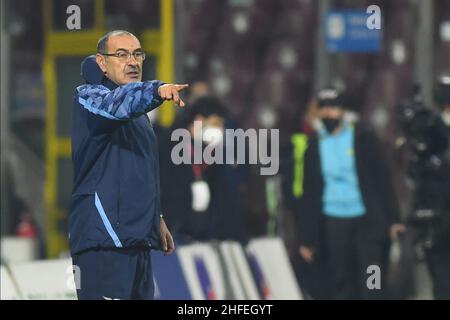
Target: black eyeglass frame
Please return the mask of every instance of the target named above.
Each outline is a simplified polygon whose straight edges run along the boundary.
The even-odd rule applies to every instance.
[[[114,53],[110,53],[98,52],[96,53],[106,56],[110,56],[115,57],[119,59],[122,59],[126,60],[130,59],[131,55],[133,55],[133,56],[136,61],[140,61],[140,59],[141,58],[136,57],[136,54],[142,54],[142,59],[141,61],[144,61],[146,58],[146,53],[143,51],[139,50],[132,53],[128,52],[130,51],[122,50],[120,50]],[[121,53],[125,53],[127,54],[126,59],[123,59],[126,57],[120,57],[119,54]]]

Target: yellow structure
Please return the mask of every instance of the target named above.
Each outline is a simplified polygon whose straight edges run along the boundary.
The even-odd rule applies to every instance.
[[[83,83],[79,75],[80,63],[84,57],[94,53],[98,39],[107,31],[104,26],[105,16],[105,0],[93,0],[94,20],[94,27],[90,29],[72,30],[54,30],[55,0],[43,0],[45,43],[44,73],[46,93],[46,164],[45,198],[47,217],[46,233],[48,258],[56,257],[68,249],[67,219],[70,201],[70,194],[72,186],[71,146],[70,137],[70,110],[72,103],[72,94],[76,86]],[[144,30],[136,36],[140,38],[143,49],[150,56],[146,63],[153,58],[154,68],[152,76],[166,82],[173,82],[174,69],[174,45],[173,41],[174,19],[174,0],[160,0],[160,28]],[[160,109],[160,123],[164,126],[169,126],[173,121],[175,114],[175,108],[167,103]],[[60,15],[69,15],[64,11]],[[83,11],[81,17],[83,22]]]

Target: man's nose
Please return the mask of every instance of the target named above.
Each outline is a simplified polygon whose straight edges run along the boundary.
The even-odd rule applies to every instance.
[[[128,60],[127,65],[131,67],[137,67],[139,63],[133,58],[132,58]]]
[[[132,66],[136,66],[140,64],[139,63],[133,54],[129,55],[129,56],[127,61],[128,65]]]

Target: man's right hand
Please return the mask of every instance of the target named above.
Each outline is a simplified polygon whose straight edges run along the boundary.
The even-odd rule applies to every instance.
[[[158,88],[158,93],[162,99],[167,100],[173,100],[178,106],[183,107],[186,105],[180,97],[179,92],[189,87],[189,85],[187,84],[180,85],[176,84],[164,84]]]
[[[310,247],[304,246],[300,246],[299,249],[299,253],[302,258],[308,263],[312,263],[314,259],[314,250]]]

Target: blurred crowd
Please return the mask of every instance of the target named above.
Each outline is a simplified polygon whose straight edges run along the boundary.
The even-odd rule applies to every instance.
[[[448,198],[450,175],[449,147],[450,77],[443,77],[436,86],[436,107],[431,109],[420,103],[419,97],[405,105],[403,111],[410,116],[403,124],[405,143],[394,152],[408,154],[408,166],[415,169],[406,178],[414,183],[414,199],[429,199],[429,193],[440,194],[433,202],[414,202],[411,213],[402,214],[398,204],[399,199],[392,180],[392,168],[386,156],[386,148],[370,125],[359,120],[358,114],[351,107],[351,95],[331,87],[321,90],[312,99],[297,131],[292,134],[291,143],[283,148],[280,173],[281,203],[278,213],[284,220],[277,219],[277,235],[283,237],[290,252],[300,285],[307,297],[327,299],[361,299],[406,298],[412,294],[411,273],[421,251],[431,273],[435,298],[450,299],[450,281],[448,271],[450,267],[450,209]],[[225,105],[212,95],[206,82],[195,82],[190,92],[188,108],[180,115],[172,129],[156,127],[161,149],[162,206],[178,243],[182,244],[196,241],[235,240],[244,244],[253,235],[245,202],[249,192],[249,181],[255,173],[248,164],[188,164],[174,165],[170,154],[175,143],[169,138],[174,129],[185,128],[192,134],[191,151],[197,139],[204,146],[220,144],[226,149],[224,129],[237,127],[237,122],[230,115]],[[373,266],[379,269],[379,288],[370,289],[367,280]],[[391,249],[393,243],[400,244],[401,258],[393,265]],[[209,134],[199,135],[194,126],[194,121],[200,121],[205,132],[211,130],[217,134],[213,140]],[[267,235],[270,216],[260,216],[259,225],[265,225]],[[416,127],[423,119],[424,112],[429,115],[428,126]],[[419,220],[421,213],[434,212],[433,216]],[[434,190],[422,185],[431,178]],[[292,222],[289,230],[283,229],[283,220],[288,224]],[[413,176],[418,169],[421,177]]]

